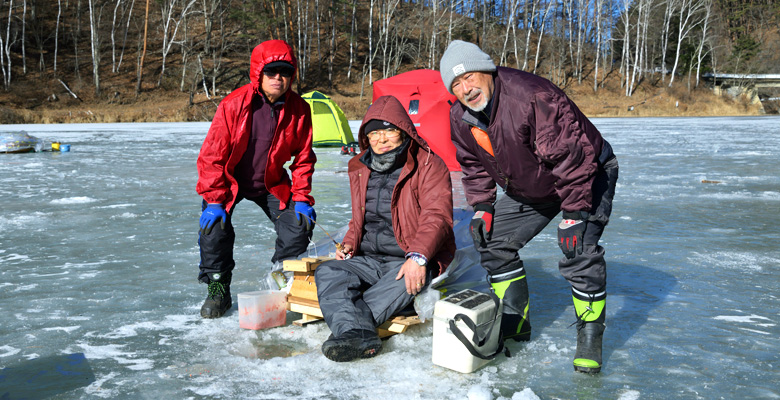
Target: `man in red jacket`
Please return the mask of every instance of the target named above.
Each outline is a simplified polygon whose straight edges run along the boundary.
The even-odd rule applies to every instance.
[[[201,316],[205,318],[220,318],[232,305],[229,287],[234,267],[233,250],[235,235],[231,220],[236,205],[245,198],[260,206],[274,225],[277,236],[272,263],[296,257],[306,250],[316,218],[313,198],[310,194],[312,177],[316,157],[312,149],[312,125],[309,105],[290,88],[296,74],[297,62],[291,47],[281,39],[262,42],[252,52],[250,66],[250,83],[237,89],[224,98],[219,105],[197,160],[198,174],[197,192],[203,198],[200,222],[199,243],[201,256],[199,281],[208,284],[208,295],[201,309]],[[291,178],[283,166],[294,157],[289,167]]]
[[[456,40],[451,42],[440,61],[440,70],[445,87],[460,100],[451,107],[451,135],[463,173],[462,181],[467,200],[475,212],[470,228],[476,249],[480,252],[482,266],[488,271],[488,279],[494,291],[504,302],[502,329],[504,337],[524,341],[530,339],[528,289],[525,270],[517,251],[539,233],[561,211],[563,219],[558,226],[558,244],[565,256],[559,261],[559,271],[570,283],[577,320],[578,337],[574,365],[576,372],[600,373],[606,297],[606,266],[603,249],[598,242],[609,219],[618,173],[618,164],[610,145],[563,91],[547,80],[532,74],[510,68],[496,67],[491,58],[474,44]],[[497,199],[496,183],[506,194]]]

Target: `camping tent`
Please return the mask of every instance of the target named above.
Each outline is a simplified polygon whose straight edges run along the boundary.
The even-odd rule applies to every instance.
[[[443,85],[439,71],[422,69],[407,72],[385,79],[373,82],[373,101],[384,95],[393,95],[405,106],[418,132],[426,141],[434,152],[442,158],[450,171],[460,171],[460,166],[455,157],[456,150],[451,140],[449,116],[450,104],[457,101],[456,97],[450,94]]]
[[[303,99],[308,102],[311,108],[312,115],[313,137],[313,146],[318,147],[340,146],[350,143],[354,141],[352,133],[347,120],[343,112],[338,105],[325,95],[317,91],[313,91],[302,95]]]

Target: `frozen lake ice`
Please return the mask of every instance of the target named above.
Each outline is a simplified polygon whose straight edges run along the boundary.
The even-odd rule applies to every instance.
[[[432,323],[420,324],[387,340],[378,357],[345,364],[328,361],[319,350],[330,331],[324,323],[254,331],[239,329],[235,306],[223,319],[205,321],[198,316],[206,287],[196,282],[198,258],[197,235],[200,201],[195,191],[197,154],[208,127],[207,123],[43,125],[0,125],[0,132],[25,131],[32,135],[71,144],[71,153],[0,154],[0,398],[309,399],[689,399],[780,398],[779,286],[780,240],[780,117],[696,118],[593,119],[613,146],[621,167],[613,218],[601,241],[607,252],[609,293],[602,374],[595,376],[576,374],[572,367],[576,334],[569,287],[558,273],[554,223],[521,251],[527,269],[531,295],[532,342],[508,342],[512,358],[499,357],[485,368],[466,375],[431,365]],[[269,269],[275,233],[260,209],[244,201],[235,212],[236,244],[233,295],[258,289]],[[336,149],[316,149],[319,159],[312,184],[320,223],[334,232],[350,218],[346,158]],[[315,229],[316,241],[325,235]]]

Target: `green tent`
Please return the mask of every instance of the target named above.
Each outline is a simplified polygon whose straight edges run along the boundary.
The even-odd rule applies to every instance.
[[[302,95],[303,99],[309,103],[312,113],[313,137],[313,146],[318,147],[340,147],[354,141],[352,133],[347,120],[343,112],[338,105],[325,95],[317,91],[313,91]]]

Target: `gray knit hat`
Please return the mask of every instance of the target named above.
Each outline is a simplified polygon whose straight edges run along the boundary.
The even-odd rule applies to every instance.
[[[478,71],[483,72],[491,72],[496,71],[496,67],[489,55],[485,53],[475,44],[459,40],[454,40],[449,44],[440,61],[440,71],[444,85],[451,94],[453,94],[451,87],[453,80],[457,77],[468,72]]]

